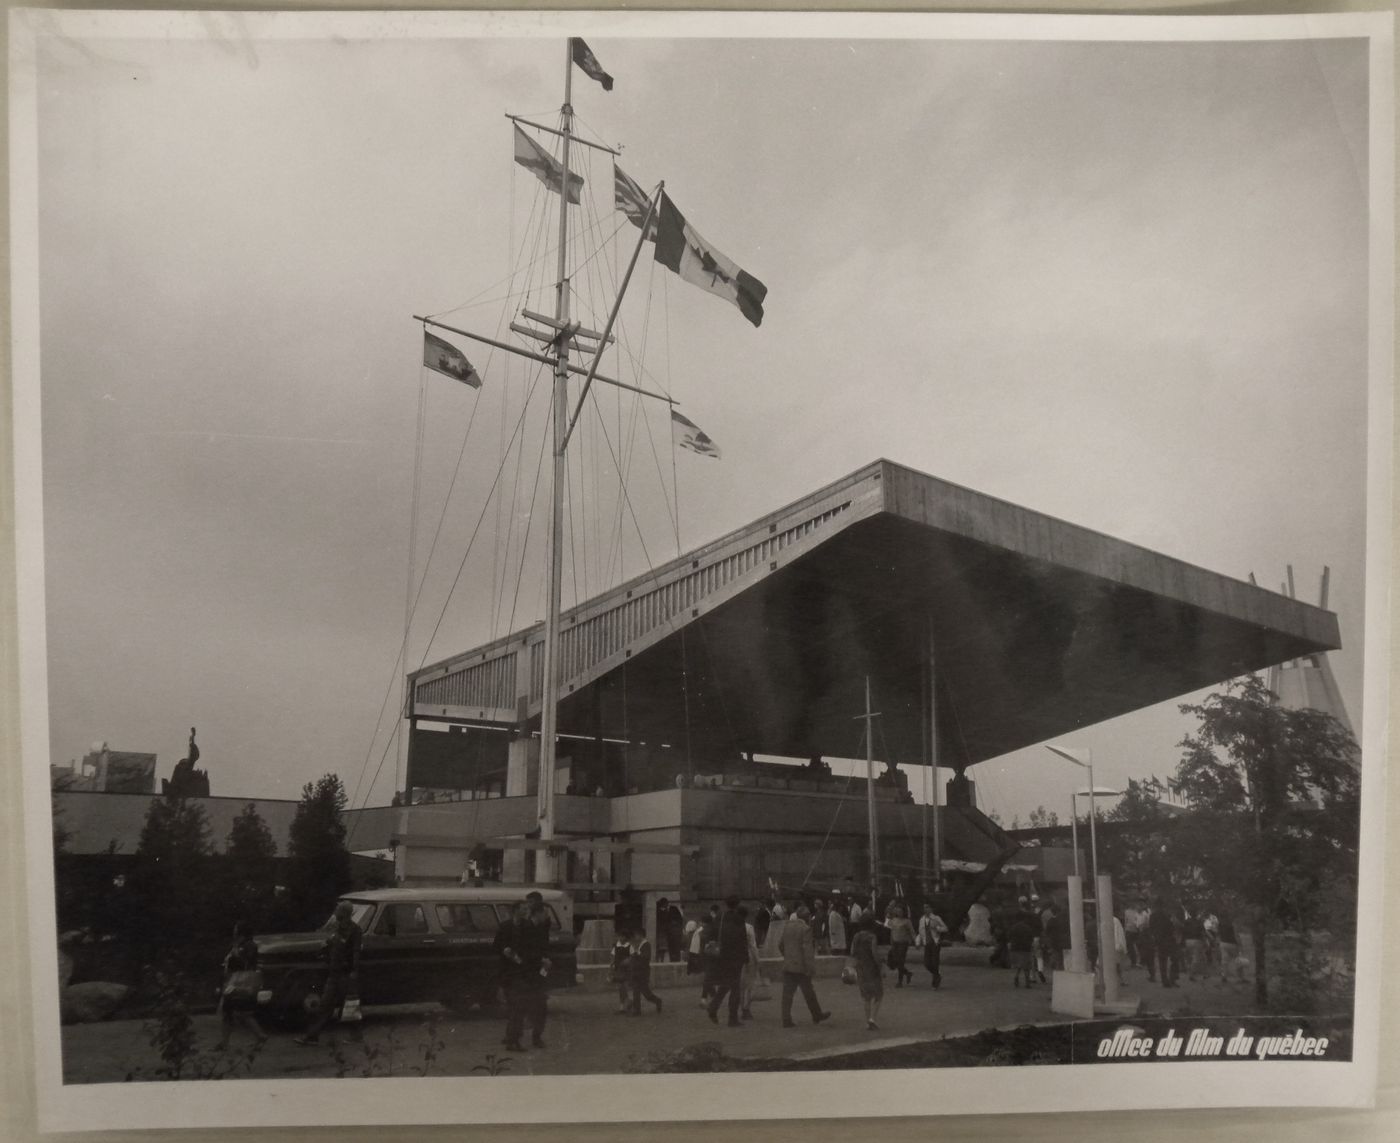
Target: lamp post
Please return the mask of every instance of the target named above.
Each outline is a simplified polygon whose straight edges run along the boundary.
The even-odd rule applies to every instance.
[[[1093,795],[1095,790],[1093,776],[1092,753],[1089,751],[1046,744],[1047,750],[1087,770],[1090,796],[1091,868],[1095,886],[1098,884],[1098,872],[1096,834],[1096,803]],[[1077,791],[1072,805],[1072,826],[1075,850],[1076,876],[1078,875],[1077,824]]]

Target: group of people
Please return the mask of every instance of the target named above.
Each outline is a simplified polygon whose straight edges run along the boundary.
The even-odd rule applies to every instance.
[[[1122,920],[1129,965],[1146,967],[1148,981],[1159,981],[1166,988],[1178,987],[1183,971],[1190,982],[1217,975],[1222,982],[1244,979],[1244,965],[1233,919],[1226,910],[1210,903],[1184,905],[1159,896],[1149,905],[1145,899],[1136,901],[1126,909]]]
[[[1243,979],[1244,966],[1233,921],[1227,912],[1214,904],[1184,905],[1159,897],[1151,903],[1139,898],[1113,917],[1114,945],[1121,973],[1123,965],[1146,968],[1148,980],[1170,988],[1178,987],[1181,975],[1192,981],[1218,974],[1221,981]],[[1048,982],[1047,972],[1064,968],[1070,944],[1069,913],[1052,899],[1043,900],[1032,892],[989,914],[990,935],[995,946],[990,963],[1011,969],[1013,988]],[[1096,966],[1098,949],[1092,907],[1086,908],[1086,958],[1090,969]]]
[[[990,913],[990,931],[995,947],[990,959],[992,965],[1012,969],[1012,987],[1032,987],[1037,983],[1049,983],[1048,972],[1064,968],[1064,953],[1069,945],[1069,917],[1060,911],[1052,900],[1044,900],[1034,893],[1017,897],[1015,904]]]
[[[814,986],[817,955],[844,955],[849,958],[843,977],[859,986],[868,1027],[875,1030],[883,996],[885,969],[895,972],[896,987],[903,987],[915,978],[908,961],[911,948],[919,948],[933,988],[941,987],[941,946],[950,929],[928,902],[916,923],[902,900],[891,901],[883,917],[852,894],[830,902],[821,898],[787,907],[770,897],[752,910],[731,896],[722,910],[715,904],[701,920],[689,922],[688,966],[691,973],[702,975],[701,1000],[711,1020],[718,1024],[720,1009],[728,1004],[728,1026],[738,1026],[753,1016],[750,1005],[756,988],[761,985],[760,950],[766,946],[774,926],[780,926],[775,949],[782,958],[781,1019],[784,1027],[793,1027],[793,1001],[800,992],[814,1025],[830,1019],[830,1012],[822,1008]]]
[[[783,924],[777,941],[782,960],[783,987],[780,1010],[783,1027],[795,1027],[792,1013],[794,997],[800,991],[814,1025],[829,1019],[831,1014],[820,1006],[813,982],[816,972],[817,943],[812,924],[812,910],[804,903],[789,915],[779,904],[763,905],[757,912],[764,922],[751,921],[749,909],[735,897],[727,898],[722,912],[717,904],[694,927],[691,938],[690,970],[703,974],[701,1000],[711,1021],[718,1024],[720,1010],[727,1007],[727,1025],[735,1028],[752,1017],[751,1003],[762,980],[759,950],[775,920]]]

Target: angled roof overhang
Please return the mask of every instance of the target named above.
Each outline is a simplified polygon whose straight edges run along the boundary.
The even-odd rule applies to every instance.
[[[746,751],[793,756],[859,756],[867,675],[878,720],[875,756],[913,764],[925,759],[930,649],[935,667],[940,763],[969,765],[1286,660],[1339,647],[1337,619],[1329,612],[882,460],[563,615],[560,732],[689,746],[696,758]],[[413,717],[514,724],[538,718],[542,676],[541,624],[412,674]]]

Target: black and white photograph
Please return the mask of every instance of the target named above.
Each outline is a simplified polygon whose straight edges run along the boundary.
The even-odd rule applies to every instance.
[[[12,325],[20,724],[35,1080],[43,1129],[818,1118],[1141,1107],[1360,1106],[1373,1099],[1377,1052],[1390,588],[1394,135],[1390,14],[1191,18],[484,12],[84,12],[11,12]]]

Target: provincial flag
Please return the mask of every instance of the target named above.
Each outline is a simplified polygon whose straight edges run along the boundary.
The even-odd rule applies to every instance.
[[[515,161],[532,172],[553,192],[560,193],[563,182],[563,169],[561,163],[516,125],[514,129],[515,135]],[[578,205],[584,181],[582,176],[571,171],[568,175],[568,202]]]
[[[614,162],[615,208],[624,213],[637,227],[641,228],[650,208],[650,196]],[[653,213],[651,221],[647,228],[645,239],[654,241],[657,233],[657,216]]]
[[[704,456],[710,456],[720,460],[721,453],[718,447],[706,433],[686,417],[672,408],[671,414],[674,443],[680,447],[688,449]]]
[[[481,378],[469,361],[458,349],[446,341],[425,331],[423,365],[475,388],[480,388],[482,384]]]
[[[729,301],[736,306],[755,327],[759,326],[763,316],[762,304],[766,296],[766,286],[711,246],[695,231],[663,191],[660,202],[655,260],[675,272],[684,280]]]
[[[571,41],[572,60],[588,76],[601,84],[605,91],[611,91],[614,83],[613,77],[603,69],[583,38],[573,37]]]

